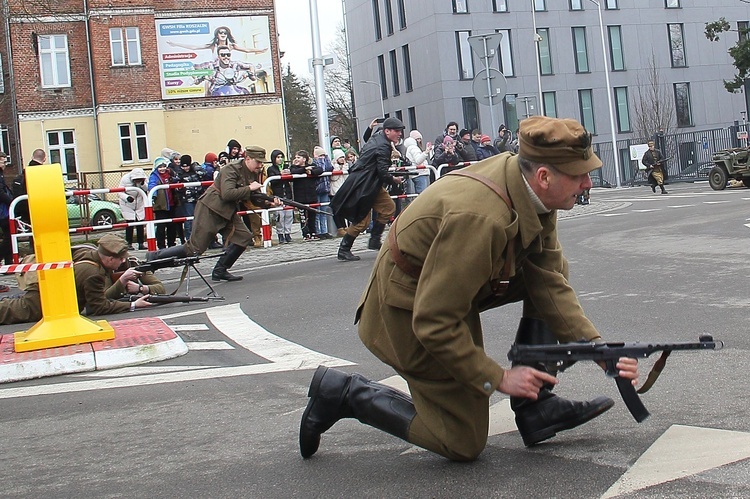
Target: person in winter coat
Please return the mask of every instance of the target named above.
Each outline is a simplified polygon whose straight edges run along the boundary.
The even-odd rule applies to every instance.
[[[477,159],[481,161],[482,160],[500,153],[492,144],[491,138],[487,135],[482,135],[480,141],[480,146],[477,150]]]
[[[241,154],[242,148],[241,144],[235,139],[230,139],[228,142],[226,151],[228,155],[229,161],[233,161],[239,158]]]
[[[297,178],[292,181],[292,185],[294,196],[294,200],[300,203],[309,204],[317,203],[316,179],[311,177],[320,175],[324,170],[320,167],[313,164],[308,152],[303,149],[297,152],[290,168],[290,172],[295,175],[306,174],[309,178]],[[304,210],[300,210],[300,218],[302,234],[305,241],[317,240],[315,224],[316,220],[315,213]]]
[[[420,132],[416,130],[412,130],[409,137],[404,140],[404,145],[406,149],[406,157],[411,163],[412,167],[426,167],[428,164],[429,156],[432,150],[432,144],[428,144],[426,148],[422,149],[422,136]],[[411,178],[414,186],[414,193],[418,195],[426,189],[429,184],[430,176],[430,170],[426,168],[420,171],[419,175]]]
[[[448,136],[446,136],[442,145],[437,146],[435,149],[435,153],[433,159],[433,166],[437,169],[439,169],[441,165],[456,165],[461,162],[461,159],[455,151],[455,141]],[[444,166],[443,169],[438,172],[441,176],[459,167],[453,166]]]
[[[331,176],[320,176],[316,182],[317,203],[321,203],[320,211],[330,212],[329,206],[322,206],[322,203],[330,203],[330,194]],[[322,169],[322,173],[329,173],[333,171],[333,166],[328,156],[323,148],[319,146],[315,146],[313,163]],[[316,214],[316,233],[319,239],[331,239],[332,237],[328,231],[328,220],[331,215]]]
[[[287,244],[292,242],[291,235],[292,227],[294,219],[294,210],[283,209],[275,212],[276,216],[276,228],[279,244]],[[267,170],[268,178],[283,175],[288,175],[292,172],[285,163],[285,157],[282,151],[277,149],[272,151],[270,156],[271,164]],[[292,187],[289,181],[276,180],[272,180],[269,185],[271,192],[274,196],[291,199],[293,196]]]
[[[175,190],[179,200],[179,204],[175,209],[175,216],[180,217],[193,217],[196,203],[201,191],[201,187],[185,187],[185,188]],[[181,168],[177,176],[179,183],[194,183],[202,180],[196,172],[192,160],[191,156],[186,154],[181,157]],[[193,220],[188,220],[183,223],[184,231],[184,241],[188,241],[192,232]]]
[[[474,148],[472,144],[471,133],[468,129],[462,129],[459,134],[459,139],[455,143],[456,153],[461,157],[463,162],[472,162],[477,161],[477,156]]]
[[[7,160],[7,154],[0,150],[0,229],[2,229],[2,239],[0,242],[0,255],[4,260],[5,264],[12,264],[12,250],[10,234],[9,207],[14,198],[12,189],[7,185],[4,175],[4,171]],[[7,286],[2,286],[0,291],[8,291]]]
[[[345,181],[350,166],[346,158],[346,154],[340,149],[335,149],[333,152],[333,170],[334,174],[331,178],[331,182],[330,191],[331,201],[334,199],[336,194]],[[334,216],[334,222],[337,228],[337,236],[343,237],[346,232],[346,220],[338,217]]]
[[[129,188],[134,187],[140,189],[140,192],[129,190],[125,192],[118,193],[120,209],[126,222],[135,222],[145,220],[146,186],[146,182],[147,176],[142,168],[133,168],[130,172],[124,175],[121,179],[119,186]],[[138,249],[143,250],[147,248],[144,242],[144,225],[138,225],[134,227],[129,225],[125,230],[125,236],[128,246],[128,250],[133,250],[133,233],[135,227]]]
[[[173,218],[174,209],[176,202],[173,189],[161,189],[156,192],[152,205],[155,219],[168,219]],[[149,191],[158,185],[174,183],[176,179],[174,178],[168,162],[164,157],[157,157],[154,162],[154,168],[149,176],[148,185]],[[175,246],[176,232],[175,223],[164,223],[156,224],[156,240],[158,249],[163,249],[169,246]]]

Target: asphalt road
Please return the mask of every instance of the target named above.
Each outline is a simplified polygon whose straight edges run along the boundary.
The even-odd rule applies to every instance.
[[[351,420],[341,421],[325,434],[319,452],[310,460],[301,460],[297,445],[298,426],[313,368],[320,362],[391,383],[394,372],[377,361],[359,342],[353,322],[354,309],[376,255],[357,241],[361,262],[343,263],[334,259],[336,240],[248,251],[235,268],[246,277],[241,283],[221,283],[216,290],[228,300],[208,306],[168,305],[135,314],[161,316],[189,343],[190,353],[177,359],[133,368],[55,377],[0,386],[0,422],[3,428],[0,495],[11,497],[279,497],[750,497],[750,400],[744,377],[750,357],[747,286],[749,246],[750,189],[715,192],[704,183],[669,186],[670,195],[652,194],[648,188],[593,190],[592,204],[561,215],[560,236],[571,267],[571,283],[578,292],[584,309],[608,341],[696,341],[700,333],[710,333],[728,344],[721,352],[673,353],[658,383],[642,399],[653,415],[638,425],[625,409],[614,384],[594,364],[580,364],[561,375],[558,393],[581,400],[605,393],[617,402],[606,415],[528,450],[522,445],[503,395],[493,396],[491,433],[486,450],[475,464],[455,464]],[[517,305],[484,314],[486,347],[502,364],[521,314]],[[190,290],[201,293],[203,284],[193,279]],[[176,272],[164,272],[165,279],[175,284]],[[20,328],[3,326],[0,333],[9,333]],[[198,265],[209,272],[212,262]],[[647,369],[655,358],[641,363]]]

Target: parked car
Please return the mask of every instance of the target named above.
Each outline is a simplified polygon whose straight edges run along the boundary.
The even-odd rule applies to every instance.
[[[67,207],[69,227],[79,227],[83,225],[85,212],[84,210],[86,202],[88,202],[88,211],[90,219],[90,224],[84,224],[93,226],[108,225],[120,222],[124,220],[120,209],[119,204],[103,200],[94,194],[90,194],[86,197],[82,196],[71,196],[67,198]]]

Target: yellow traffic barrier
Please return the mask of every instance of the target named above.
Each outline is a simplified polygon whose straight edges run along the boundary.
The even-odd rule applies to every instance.
[[[41,306],[43,318],[27,331],[14,333],[15,352],[23,352],[111,339],[115,338],[114,330],[105,320],[95,321],[81,316],[79,312],[73,267],[38,271]],[[29,208],[33,228],[36,259],[38,263],[72,261],[65,192],[60,164],[31,166],[26,172]]]

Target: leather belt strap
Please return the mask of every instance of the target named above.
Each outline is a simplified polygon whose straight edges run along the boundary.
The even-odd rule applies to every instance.
[[[408,261],[403,252],[399,249],[396,236],[397,231],[396,226],[398,218],[396,218],[390,228],[388,237],[389,249],[393,260],[396,266],[402,271],[415,279],[419,279],[422,269],[414,265]],[[514,243],[514,239],[510,239],[507,244],[505,263],[500,277],[490,282],[491,289],[496,296],[502,296],[507,290],[509,283],[511,264],[511,256],[513,255]],[[505,191],[501,189],[498,185],[488,178],[470,171],[462,170],[454,170],[447,175],[456,175],[471,178],[480,182],[489,188],[503,200],[511,211],[513,210],[512,202]]]

